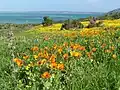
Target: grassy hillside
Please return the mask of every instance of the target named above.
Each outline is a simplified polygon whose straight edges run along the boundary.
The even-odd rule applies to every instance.
[[[100,19],[120,19],[120,8],[110,11],[102,16],[100,16]]]
[[[12,32],[8,35],[7,32],[2,31],[0,44],[0,59],[1,57],[0,64],[0,89],[3,90],[58,90],[113,90],[119,90],[120,88],[120,51],[120,20],[103,20],[104,25],[102,27],[86,28],[75,30],[60,30],[61,24],[55,24],[52,26],[46,27],[42,27],[41,25],[33,27],[30,29],[20,31],[22,32],[17,32],[11,29]],[[81,22],[86,26],[89,22]],[[6,37],[2,37],[5,33]]]

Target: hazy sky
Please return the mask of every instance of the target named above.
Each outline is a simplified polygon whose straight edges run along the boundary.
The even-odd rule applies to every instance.
[[[120,0],[0,0],[0,11],[73,11],[88,12],[105,12],[118,8],[120,8]]]

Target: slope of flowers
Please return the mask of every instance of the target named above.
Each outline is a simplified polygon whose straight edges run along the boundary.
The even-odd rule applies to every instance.
[[[92,36],[96,36],[101,34],[105,32],[106,31],[100,28],[93,28],[87,29],[89,28],[84,28],[81,32],[80,30],[80,35],[84,37],[86,36],[91,37]]]
[[[80,36],[94,36],[99,35],[103,33],[107,30],[118,30],[120,27],[120,20],[119,19],[117,20],[102,20],[103,24],[103,26],[101,27],[87,28],[85,28],[77,30],[69,30],[65,31],[67,30],[61,30],[63,31],[60,30],[61,26],[61,24],[55,24],[51,26],[45,27],[40,26],[42,25],[34,27],[30,30],[26,31],[26,33],[36,34],[37,33],[44,33],[42,32],[49,33],[53,33],[57,34],[58,32],[58,34],[63,33],[61,34],[65,33],[69,33],[67,34],[71,33],[73,33],[69,31],[74,31],[76,33],[80,33]],[[83,26],[86,26],[90,23],[88,22],[81,22],[85,25]],[[69,34],[68,36],[70,36]]]
[[[113,28],[120,27],[120,19],[117,20],[105,20],[103,21],[105,25],[105,27],[111,28],[115,29]]]
[[[35,30],[46,31],[55,31],[60,30],[61,26],[61,24],[54,24],[51,26],[43,27],[42,25],[36,26],[31,29],[31,30]]]
[[[100,27],[89,28],[85,28],[78,30],[65,30],[59,31],[61,24],[56,24],[52,26],[47,27],[37,26],[28,31],[25,32],[26,36],[22,35],[23,36],[15,36],[11,38],[8,44],[7,43],[7,39],[3,47],[1,44],[0,57],[1,55],[0,78],[0,89],[3,90],[119,90],[120,88],[120,32],[119,28],[115,28],[120,26],[120,21],[118,20],[103,20],[104,26]],[[85,26],[89,23],[87,22],[82,22]]]
[[[69,89],[77,85],[76,84],[75,82],[79,83],[77,87],[75,88],[80,89],[86,88],[84,87],[79,87],[79,85],[83,85],[83,86],[91,82],[95,84],[99,83],[104,81],[105,83],[109,75],[105,76],[106,72],[108,73],[107,69],[111,67],[112,70],[113,66],[114,68],[118,67],[119,64],[119,56],[120,56],[119,52],[119,48],[118,48],[120,44],[119,39],[112,38],[115,36],[112,36],[107,33],[106,32],[107,36],[98,37],[88,38],[83,38],[79,37],[79,34],[71,32],[70,37],[62,35],[58,36],[53,35],[47,36],[47,32],[44,39],[42,40],[38,38],[37,42],[36,44],[32,44],[32,42],[25,47],[27,45],[22,45],[25,51],[21,51],[20,47],[18,47],[19,52],[13,60],[16,70],[16,77],[18,81],[16,86],[20,88],[24,87],[28,89],[32,87],[36,87],[40,89],[48,89],[52,90],[56,88],[57,89],[62,89],[60,90]],[[94,87],[94,86],[91,88],[95,88],[99,87],[99,89],[105,88],[103,87],[105,86],[101,83],[101,86]],[[94,31],[91,35],[95,34],[96,36],[99,32],[99,29],[98,32]],[[95,83],[94,79],[99,80]],[[87,82],[86,79],[89,79],[90,82]],[[38,40],[41,40],[41,43],[38,42]],[[99,74],[95,75],[96,71]],[[113,70],[114,73],[118,73],[117,72]],[[92,85],[89,85],[89,90],[91,86]],[[88,35],[90,34],[86,33],[84,34]],[[111,78],[115,77],[114,76],[112,77],[110,73]],[[104,74],[104,77],[100,76]],[[104,68],[102,72],[101,69]],[[106,78],[105,80],[102,78]],[[106,86],[106,87],[111,88],[107,86]],[[18,44],[21,45],[21,44],[22,43]],[[54,37],[49,37],[52,36]],[[118,68],[116,69],[119,70]],[[111,70],[109,71],[112,72]]]

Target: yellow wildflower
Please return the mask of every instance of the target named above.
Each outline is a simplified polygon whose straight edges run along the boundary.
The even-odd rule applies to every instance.
[[[53,63],[51,63],[50,67],[54,69],[58,68],[57,67],[57,63],[55,62]]]
[[[60,55],[62,51],[62,48],[59,48],[58,51]]]
[[[83,55],[79,52],[74,52],[72,51],[70,52],[71,56],[78,57],[82,56]]]
[[[38,55],[34,55],[34,59],[37,60],[38,59]]]
[[[24,54],[23,59],[27,60],[29,57],[30,56],[25,55]]]
[[[114,54],[111,56],[115,59],[118,57],[116,56],[118,55]]]
[[[40,59],[37,63],[38,65],[42,65],[46,63],[48,61],[45,59],[41,60]]]

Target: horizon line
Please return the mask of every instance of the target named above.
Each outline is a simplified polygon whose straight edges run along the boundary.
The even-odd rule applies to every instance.
[[[37,11],[39,10],[35,11],[31,10],[25,11],[14,11],[10,10],[6,10],[4,11],[0,11],[1,12],[62,12],[67,13],[67,12],[80,13],[107,13],[103,11],[104,12],[94,11],[51,11],[53,10],[49,11],[50,10],[46,11],[48,10],[42,11]]]

